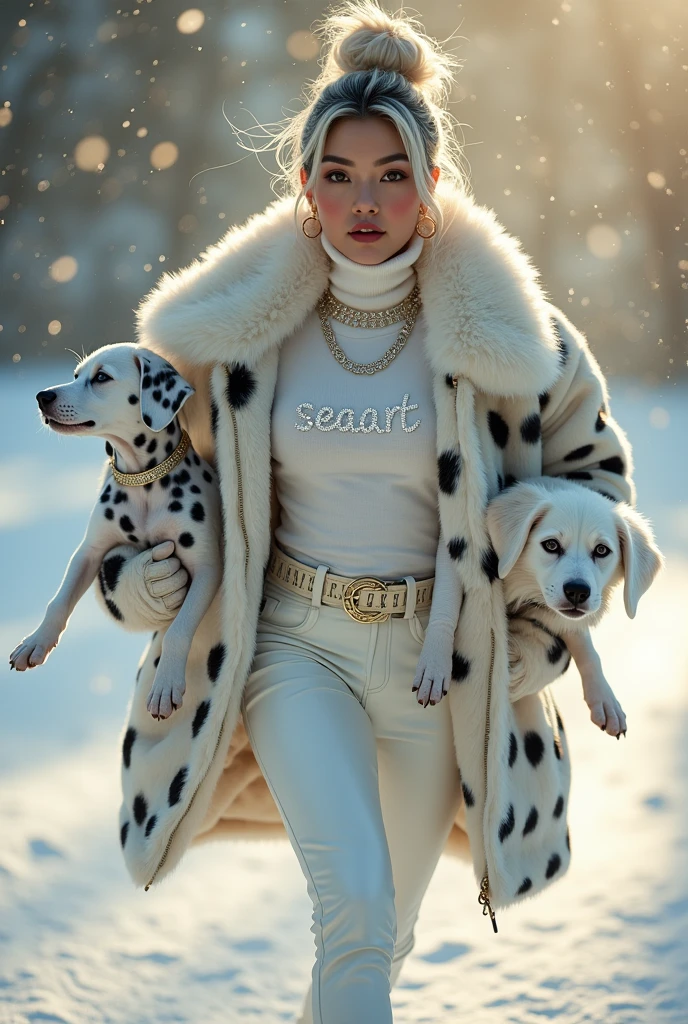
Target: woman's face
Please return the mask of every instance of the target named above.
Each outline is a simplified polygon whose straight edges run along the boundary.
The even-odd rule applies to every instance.
[[[381,263],[405,249],[411,240],[421,209],[424,214],[426,207],[420,201],[404,146],[396,126],[388,119],[376,115],[363,118],[347,117],[336,120],[328,133],[314,188],[306,193],[307,199],[315,201],[322,229],[330,242],[344,255],[358,263],[372,265]],[[372,226],[378,230],[372,232],[355,231],[362,225]],[[434,167],[433,178],[436,183],[439,174],[439,167]],[[301,180],[304,185],[308,177],[302,167]]]

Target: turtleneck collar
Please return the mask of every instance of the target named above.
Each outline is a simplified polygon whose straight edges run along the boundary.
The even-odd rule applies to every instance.
[[[366,265],[355,262],[344,255],[321,232],[319,236],[323,247],[333,261],[329,276],[330,290],[337,300],[358,309],[365,310],[382,310],[401,302],[411,291],[416,282],[416,274],[413,265],[420,255],[425,240],[415,232],[406,250],[376,265]]]

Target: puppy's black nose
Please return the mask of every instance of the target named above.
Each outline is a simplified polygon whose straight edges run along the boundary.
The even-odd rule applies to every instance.
[[[566,597],[575,607],[587,600],[590,594],[590,588],[585,581],[573,579],[566,582],[563,586],[563,590]]]
[[[37,393],[36,398],[41,409],[44,410],[52,404],[57,397],[55,392],[50,390],[45,390]]]

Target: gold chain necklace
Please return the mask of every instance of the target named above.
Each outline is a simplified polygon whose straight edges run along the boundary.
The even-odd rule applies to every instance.
[[[372,374],[387,367],[403,348],[412,330],[421,306],[420,289],[416,284],[412,291],[401,303],[382,311],[364,311],[356,309],[338,301],[328,289],[318,302],[317,309],[325,339],[334,357],[342,367],[356,374]],[[393,325],[403,319],[405,322],[396,340],[379,359],[369,363],[358,363],[348,358],[338,344],[328,320],[328,316],[348,325],[372,329],[377,327]]]
[[[115,454],[109,457],[114,478],[117,483],[126,486],[139,486],[153,482],[168,474],[185,456],[190,446],[190,438],[187,432],[181,427],[182,435],[177,446],[163,462],[149,469],[132,473],[126,473],[118,470],[115,464]]]

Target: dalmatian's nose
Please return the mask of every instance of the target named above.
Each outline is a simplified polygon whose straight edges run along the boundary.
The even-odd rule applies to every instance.
[[[57,396],[55,391],[48,390],[37,393],[36,398],[41,409],[46,410],[55,400]]]
[[[584,580],[575,579],[567,581],[563,585],[563,590],[567,599],[576,607],[586,601],[590,594],[590,588]]]

